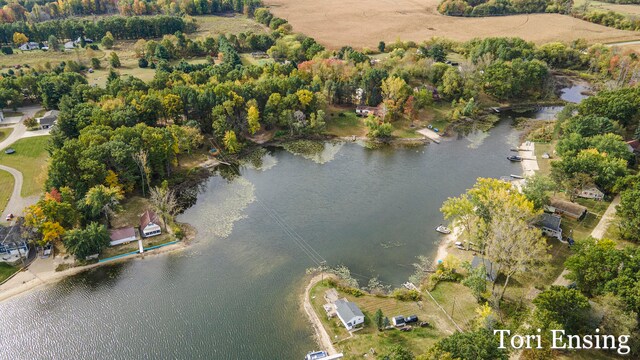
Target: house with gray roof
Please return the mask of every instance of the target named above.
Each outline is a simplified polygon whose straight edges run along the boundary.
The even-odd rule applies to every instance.
[[[55,110],[51,110],[46,112],[43,117],[38,119],[38,121],[40,129],[49,129],[54,126],[56,122],[58,117],[59,111]]]
[[[541,229],[544,235],[551,237],[556,238],[561,241],[563,241],[562,236],[562,229],[560,225],[561,223],[561,217],[555,214],[543,213],[540,219],[537,224]]]
[[[347,301],[346,299],[340,299],[334,302],[336,308],[336,312],[339,318],[347,330],[351,330],[357,326],[364,323],[364,315],[355,303]]]

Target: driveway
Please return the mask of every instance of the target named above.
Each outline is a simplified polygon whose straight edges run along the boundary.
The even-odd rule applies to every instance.
[[[23,183],[23,177],[22,173],[15,169],[4,165],[0,165],[0,169],[9,172],[14,178],[14,188],[10,199],[6,207],[4,215],[11,213],[17,216],[22,215],[24,208],[37,202],[38,198],[37,196],[34,197],[24,198],[20,195]],[[22,117],[20,122],[13,126],[13,131],[4,141],[0,142],[0,151],[2,151],[6,148],[11,146],[14,142],[24,137],[27,133],[26,128],[23,123],[24,119],[30,117],[34,117],[36,113],[42,109],[42,108],[39,104],[27,107],[17,109],[24,114]],[[0,221],[4,220],[4,216],[0,220]],[[43,133],[42,135],[47,135]]]

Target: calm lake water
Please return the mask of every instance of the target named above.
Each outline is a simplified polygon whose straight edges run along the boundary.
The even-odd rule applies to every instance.
[[[305,269],[315,265],[293,239],[298,234],[332,265],[343,264],[352,269],[362,284],[375,275],[386,283],[398,286],[410,276],[417,255],[433,256],[441,237],[433,230],[442,220],[439,208],[446,197],[458,195],[473,185],[477,177],[496,177],[521,173],[521,167],[506,160],[511,148],[518,144],[518,134],[504,113],[504,119],[489,132],[473,132],[469,135],[418,148],[369,150],[357,144],[326,144],[323,153],[310,160],[280,149],[272,150],[264,157],[260,168],[242,167],[241,176],[228,181],[218,176],[209,178],[196,204],[178,219],[193,224],[199,232],[195,244],[180,253],[149,257],[97,269],[72,277],[52,286],[0,303],[3,330],[0,336],[0,359],[195,359],[300,359],[309,351],[317,348],[299,302]]]

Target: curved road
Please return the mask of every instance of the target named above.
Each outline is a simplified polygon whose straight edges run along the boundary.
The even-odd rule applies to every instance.
[[[34,197],[26,198],[21,197],[21,191],[23,183],[23,176],[21,172],[13,168],[2,165],[0,165],[0,169],[9,172],[14,178],[14,188],[10,199],[6,207],[5,212],[0,220],[1,222],[7,214],[12,213],[17,216],[22,214],[25,207],[35,203]],[[35,114],[43,108],[37,104],[33,106],[25,107],[18,109],[24,114],[19,122],[14,125],[12,133],[4,140],[0,144],[0,151],[2,151],[24,136],[26,132],[26,127],[23,123],[24,119],[35,116]]]

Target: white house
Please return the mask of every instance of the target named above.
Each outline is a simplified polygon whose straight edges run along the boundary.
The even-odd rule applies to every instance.
[[[364,315],[355,303],[347,301],[346,299],[340,299],[335,302],[336,312],[339,318],[347,330],[351,330],[357,326],[364,323]]]
[[[157,215],[153,212],[148,210],[144,212],[140,219],[140,232],[143,237],[150,237],[162,234],[161,233],[161,229]]]
[[[134,228],[132,227],[116,229],[110,230],[110,246],[114,246],[122,244],[128,243],[137,239]]]
[[[378,108],[377,107],[361,106],[357,106],[356,110],[356,114],[360,116],[367,116],[371,114],[376,115],[378,110]]]
[[[541,219],[538,223],[538,225],[541,229],[544,235],[551,237],[557,238],[558,240],[563,241],[562,236],[562,228],[560,227],[561,221],[561,217],[557,215],[553,214],[544,213]]]
[[[604,193],[596,187],[588,187],[590,188],[585,188],[580,191],[577,195],[578,197],[597,200],[603,200],[604,196]]]
[[[23,51],[29,51],[39,49],[39,44],[36,42],[27,42],[20,46],[19,49]]]

